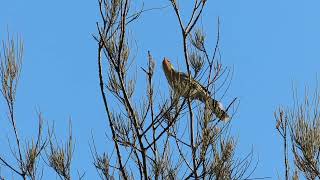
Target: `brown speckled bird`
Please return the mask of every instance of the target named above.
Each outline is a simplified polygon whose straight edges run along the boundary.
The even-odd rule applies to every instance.
[[[212,110],[216,117],[223,121],[228,121],[230,118],[226,111],[224,109],[221,103],[210,96],[210,92],[198,82],[192,78],[191,78],[189,83],[189,80],[188,75],[184,73],[175,71],[172,64],[171,65],[170,61],[166,58],[165,57],[162,63],[164,72],[168,82],[170,86],[173,90],[175,95],[176,93],[180,98],[181,96],[187,98],[188,96],[192,100],[196,99],[204,103],[208,103],[208,107]]]

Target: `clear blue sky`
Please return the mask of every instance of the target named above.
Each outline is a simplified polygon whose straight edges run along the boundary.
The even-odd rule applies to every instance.
[[[238,139],[238,156],[245,156],[253,146],[255,155],[259,160],[259,164],[253,177],[262,177],[269,176],[276,180],[278,173],[281,177],[283,170],[282,161],[282,147],[275,126],[273,112],[280,105],[292,105],[292,84],[296,83],[302,91],[306,84],[314,88],[320,65],[320,23],[320,2],[315,0],[306,1],[290,0],[279,1],[275,0],[248,0],[236,1],[226,0],[224,1],[208,1],[202,20],[211,48],[215,42],[216,22],[217,15],[221,20],[221,45],[222,59],[225,65],[234,66],[234,75],[232,84],[226,100],[235,97],[240,97],[240,107],[232,123],[232,132]],[[72,118],[76,147],[73,164],[73,174],[76,178],[77,170],[81,172],[86,171],[86,177],[96,177],[88,144],[92,131],[100,150],[107,147],[107,141],[104,135],[107,125],[99,88],[97,72],[97,46],[91,35],[96,32],[96,22],[99,18],[97,0],[89,1],[63,0],[47,1],[35,0],[31,1],[13,0],[0,0],[0,39],[6,38],[7,30],[13,34],[20,34],[24,40],[25,48],[23,69],[18,90],[16,109],[17,113],[18,125],[21,131],[21,136],[28,137],[35,133],[37,121],[36,110],[41,109],[47,122],[54,122],[57,129],[58,137],[64,137],[67,131],[68,119]],[[132,35],[137,42],[138,47],[136,67],[146,66],[146,51],[150,50],[156,60],[156,74],[160,82],[165,82],[164,75],[161,69],[161,61],[164,56],[180,61],[182,57],[180,33],[176,18],[171,8],[148,12],[142,15],[137,23],[130,26]],[[0,153],[6,156],[9,152],[7,148],[6,135],[11,133],[5,113],[1,110],[0,119],[0,126],[2,130],[0,137]],[[153,2],[145,1],[145,8],[160,7],[168,5],[169,1],[159,1]],[[4,109],[4,104],[0,104],[1,109]],[[140,3],[134,6],[139,7]]]

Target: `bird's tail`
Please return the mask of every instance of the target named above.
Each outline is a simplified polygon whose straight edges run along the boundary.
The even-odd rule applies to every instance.
[[[223,106],[220,102],[216,100],[211,98],[210,101],[211,101],[210,103],[210,107],[212,110],[216,117],[222,121],[226,122],[230,120],[230,118]]]

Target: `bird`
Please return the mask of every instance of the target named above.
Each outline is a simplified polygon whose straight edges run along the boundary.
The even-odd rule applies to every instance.
[[[203,86],[197,81],[194,78],[190,77],[186,74],[185,73],[176,71],[168,58],[164,58],[162,62],[163,70],[169,85],[173,91],[176,96],[180,97],[189,98],[192,100],[198,100],[204,103],[207,103],[208,107],[212,110],[216,117],[222,121],[227,122],[230,118],[223,106],[222,103],[214,99],[210,96],[211,93]]]

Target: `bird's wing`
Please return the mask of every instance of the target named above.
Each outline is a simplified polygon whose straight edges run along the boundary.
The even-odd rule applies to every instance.
[[[210,92],[203,86],[197,81],[193,78],[191,76],[191,80],[189,83],[189,77],[185,73],[179,72],[178,72],[180,80],[179,86],[183,86],[180,88],[185,91],[185,93],[181,95],[187,97],[189,96],[193,99],[197,99],[203,102],[205,102],[210,96]],[[188,88],[189,87],[191,88]]]
[[[196,80],[192,78],[190,84],[189,83],[189,78],[185,73],[179,72],[180,82],[184,82],[179,86],[183,86],[181,92],[183,92],[186,94],[181,94],[185,97],[190,97],[193,99],[197,99],[203,102],[204,103],[208,103],[206,102],[210,103],[208,104],[210,108],[216,116],[218,118],[223,121],[227,121],[230,119],[221,102],[218,101],[214,99],[210,96],[210,92]],[[185,87],[191,87],[191,89],[187,88]]]

